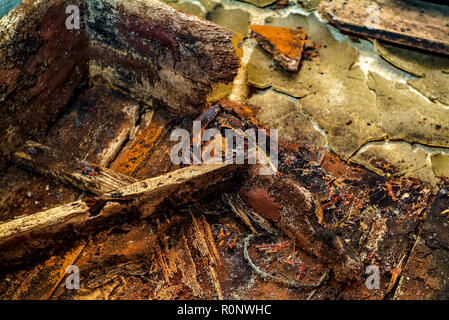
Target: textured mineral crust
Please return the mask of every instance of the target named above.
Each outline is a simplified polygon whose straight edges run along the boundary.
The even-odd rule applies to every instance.
[[[449,74],[449,57],[436,55],[428,53],[387,44],[379,41],[375,41],[375,46],[380,56],[398,68],[410,73],[420,78],[416,79],[411,79],[406,82],[433,101],[438,101],[446,105],[449,105]]]
[[[256,115],[259,121],[267,128],[279,128],[279,138],[283,141],[295,142],[296,144],[312,148],[323,148],[326,144],[326,138],[324,134],[315,128],[311,117],[305,113],[299,102],[284,94],[271,90],[266,91],[252,96],[247,102],[251,105],[257,106],[257,111]]]
[[[206,18],[211,21],[218,24],[226,27],[234,31],[240,33],[244,37],[248,37],[248,27],[250,23],[251,17],[250,13],[244,10],[240,9],[226,9],[221,5],[217,5],[211,12],[207,14]]]
[[[321,0],[297,0],[297,3],[303,8],[307,11],[311,11],[317,9],[317,8],[319,5]]]

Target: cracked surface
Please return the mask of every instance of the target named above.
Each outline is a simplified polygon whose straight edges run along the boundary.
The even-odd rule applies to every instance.
[[[280,128],[279,135],[279,139],[287,141],[293,141],[300,145],[317,148],[324,148],[326,141],[325,135],[315,127],[311,117],[305,114],[297,100],[286,95],[278,93],[274,90],[268,89],[267,91],[253,96],[248,100],[248,103],[257,107],[256,116],[266,128]]]

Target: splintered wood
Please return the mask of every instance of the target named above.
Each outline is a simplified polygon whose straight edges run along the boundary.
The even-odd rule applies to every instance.
[[[167,237],[162,234],[160,236],[160,242],[156,246],[156,255],[155,260],[157,267],[157,271],[161,271],[163,276],[165,285],[160,290],[156,290],[155,299],[173,299],[173,295],[180,287],[172,280],[178,272],[181,272],[181,282],[191,290],[194,297],[198,297],[202,298],[211,293],[219,299],[223,299],[223,295],[218,275],[217,268],[222,266],[221,258],[216,246],[210,227],[203,214],[195,214],[191,212],[190,215],[189,225],[182,228],[177,242],[173,243],[168,243]],[[213,292],[211,292],[201,284],[201,280],[198,279],[198,273],[206,273],[211,283]],[[200,259],[193,259],[199,253]]]
[[[34,172],[73,186],[81,190],[87,191],[97,195],[106,193],[136,182],[137,180],[129,176],[121,174],[106,168],[95,165],[83,160],[74,159],[66,160],[64,154],[51,149],[48,147],[32,141],[28,141],[18,151],[13,154],[13,158],[17,163]]]
[[[58,157],[47,147],[29,141],[26,146],[29,153],[31,147],[34,157],[22,152],[15,153],[15,157],[20,160],[30,169],[46,175],[60,177],[64,182],[73,184],[93,193],[110,189],[113,184],[118,186],[128,183],[128,185],[122,186],[97,198],[80,200],[41,212],[19,218],[0,224],[0,245],[11,245],[20,240],[37,239],[41,236],[55,235],[66,229],[82,231],[87,224],[92,225],[94,220],[126,213],[127,208],[135,208],[143,218],[154,213],[162,202],[171,197],[176,197],[188,199],[194,194],[212,185],[231,179],[237,171],[235,165],[205,165],[188,167],[174,171],[158,177],[132,183],[135,179],[117,174],[113,174],[108,170],[85,164],[92,168],[98,168],[98,175],[85,175],[73,168],[71,162],[55,162]],[[111,180],[111,176],[115,178]]]
[[[148,129],[135,133],[146,109],[167,109],[178,118],[182,115],[197,116],[206,103],[214,85],[232,83],[239,67],[243,44],[241,36],[225,28],[175,9],[158,1],[85,0],[65,1],[50,0],[44,2],[24,1],[9,15],[0,21],[0,79],[1,109],[5,117],[0,119],[0,129],[5,133],[0,139],[0,167],[8,165],[11,160],[22,168],[70,186],[70,203],[62,205],[59,198],[48,207],[41,205],[38,210],[42,211],[7,221],[0,225],[0,244],[10,250],[1,252],[2,263],[12,259],[20,265],[22,257],[50,244],[71,239],[100,228],[102,223],[132,213],[145,217],[154,213],[163,202],[179,205],[212,192],[223,182],[231,179],[237,171],[233,165],[201,166],[184,168],[151,180],[147,170],[138,171],[145,165],[153,167],[147,157],[159,157],[150,152],[170,127],[163,122],[151,124]],[[68,4],[79,6],[83,22],[80,32],[66,29],[66,16],[61,14]],[[98,197],[79,199],[79,190]],[[121,107],[102,108],[112,100]],[[29,190],[28,202],[39,203]],[[159,174],[174,168],[169,166],[155,172]],[[111,100],[101,98],[103,94],[112,96]],[[130,114],[122,117],[116,109]],[[32,138],[40,142],[24,142]],[[33,246],[27,247],[28,241],[33,242]],[[56,151],[41,143],[55,147]]]

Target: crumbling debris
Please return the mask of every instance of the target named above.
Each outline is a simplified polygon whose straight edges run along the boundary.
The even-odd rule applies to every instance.
[[[301,283],[297,281],[290,279],[286,279],[274,276],[266,272],[261,269],[256,265],[254,263],[250,257],[248,249],[250,242],[256,235],[252,234],[243,239],[244,245],[244,256],[248,263],[259,276],[266,280],[270,280],[278,283],[297,288],[316,288],[324,284],[328,277],[328,272],[325,272],[321,277],[316,283]]]
[[[397,199],[394,193],[391,181],[388,181],[386,185],[387,190],[389,195],[393,201],[397,201]]]
[[[251,220],[258,227],[263,230],[269,233],[277,233],[275,231],[267,220],[249,207],[243,201],[238,194],[230,192],[231,193],[224,193],[222,197],[229,205],[237,216],[241,217],[243,221],[247,224],[250,229],[254,234],[259,234],[252,225]]]
[[[116,215],[127,213],[127,208],[120,204],[132,202],[131,208],[137,209],[142,217],[146,217],[154,213],[162,202],[169,197],[191,196],[208,186],[217,184],[217,182],[229,180],[235,173],[235,165],[223,165],[190,166],[158,177],[134,183],[121,187],[115,191],[106,193],[101,196],[78,201],[33,214],[22,217],[0,224],[0,244],[2,248],[2,263],[17,259],[24,251],[16,249],[19,245],[32,248],[32,241],[39,241],[39,248],[51,246],[53,242],[45,239],[53,239],[58,234],[68,229],[87,230],[91,228],[101,228],[101,225],[95,224],[95,219],[110,218]],[[60,163],[57,167],[65,167]],[[184,197],[184,202],[189,198]],[[19,241],[24,239],[28,241]]]
[[[87,44],[94,53],[93,57],[80,59],[73,68],[76,73],[81,73],[88,86],[65,107],[68,112],[60,115],[66,96],[56,103],[58,119],[52,115],[45,121],[47,134],[25,135],[25,139],[39,139],[40,145],[3,149],[14,163],[0,179],[1,228],[7,223],[20,221],[17,231],[32,224],[36,212],[44,212],[45,217],[62,213],[51,209],[79,199],[81,211],[61,223],[69,232],[51,229],[48,236],[35,232],[15,240],[11,255],[2,251],[2,268],[11,258],[16,263],[31,262],[31,269],[19,268],[0,276],[0,297],[10,297],[15,290],[20,298],[90,299],[255,299],[291,299],[388,298],[424,296],[434,298],[449,292],[445,286],[447,251],[447,196],[447,158],[444,137],[446,125],[433,116],[441,106],[432,89],[441,91],[429,76],[427,84],[395,83],[389,89],[381,85],[392,81],[373,75],[368,89],[363,50],[355,49],[350,42],[337,40],[316,16],[284,15],[298,10],[273,12],[284,1],[263,10],[231,2],[225,5],[226,10],[238,8],[254,15],[269,13],[265,23],[288,28],[304,27],[321,48],[319,59],[306,59],[313,45],[304,41],[301,71],[295,74],[282,70],[260,46],[255,47],[248,68],[248,82],[262,88],[273,87],[262,94],[254,88],[248,89],[250,107],[223,101],[212,107],[204,98],[205,91],[223,84],[208,77],[226,72],[225,82],[231,81],[237,67],[228,54],[242,48],[243,43],[230,41],[232,32],[182,13],[183,21],[199,23],[188,30],[212,32],[214,42],[226,43],[226,51],[206,52],[199,62],[195,53],[209,47],[191,41],[192,33],[171,29],[176,21],[152,19],[153,11],[137,12],[134,0],[114,8],[123,1],[109,1],[112,5],[100,10],[94,5],[89,12],[95,14],[88,27],[95,32]],[[189,130],[193,119],[201,120],[201,133],[210,128],[219,129],[215,139],[222,139],[224,130],[236,132],[260,128],[251,108],[265,128],[280,128],[279,164],[273,176],[259,178],[256,165],[242,175],[232,170],[210,175],[204,188],[197,188],[202,179],[194,174],[179,187],[165,185],[182,165],[173,165],[169,159],[171,145],[168,141],[169,132],[177,127]],[[23,75],[16,70],[2,69],[6,65],[0,54],[0,99],[6,99],[7,109],[27,91],[16,87]],[[65,263],[73,264],[75,259],[83,274],[82,289],[69,292],[61,281]],[[380,290],[367,291],[363,282],[364,267],[370,264],[380,267],[382,286]],[[442,178],[435,185],[441,189],[430,219],[428,210],[434,198],[424,180],[425,176]],[[327,271],[329,276],[325,286],[311,287],[312,291],[286,289],[286,284],[316,284]],[[195,105],[175,105],[166,119],[147,118],[149,114],[159,115],[161,108],[186,99]],[[137,182],[132,189],[126,182],[116,188],[107,185],[124,181],[103,181],[109,172]],[[32,253],[46,243],[51,243],[53,257],[41,259]],[[417,117],[407,95],[427,110],[424,118]],[[8,129],[6,138],[18,145],[25,140],[16,139],[16,128]],[[420,130],[422,134],[395,131],[399,124]],[[376,155],[397,153],[403,145],[404,154],[395,160]],[[379,171],[378,175],[348,161],[354,159]],[[410,141],[427,141],[426,147],[399,141],[380,142],[386,139]],[[200,0],[209,12],[218,5],[215,1]],[[238,176],[229,186],[220,182],[234,174]],[[244,246],[248,231],[254,234],[251,244]],[[393,118],[393,112],[406,113],[411,117]],[[257,272],[268,274],[271,281],[264,282]],[[408,85],[414,86],[431,100],[409,89]],[[64,190],[55,182],[66,176]],[[46,81],[45,77],[32,92],[37,93]],[[19,119],[15,124],[40,125]],[[396,89],[405,91],[403,96],[391,95]],[[152,176],[157,186],[144,185]],[[215,40],[222,30],[229,36]],[[33,66],[35,61],[28,56],[26,64]],[[398,257],[406,256],[403,263],[396,264]],[[41,171],[32,168],[41,161]],[[45,2],[40,2],[42,11],[47,9]],[[89,4],[99,4],[99,0],[89,0]],[[69,213],[72,208],[65,207],[62,211]],[[408,178],[411,173],[421,180]],[[33,83],[35,73],[26,83]],[[267,205],[257,207],[257,200]],[[27,109],[18,106],[19,114]],[[60,166],[61,160],[71,165]]]

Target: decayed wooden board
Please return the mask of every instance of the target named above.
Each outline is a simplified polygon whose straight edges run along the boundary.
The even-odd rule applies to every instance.
[[[143,217],[149,216],[157,210],[158,205],[170,197],[178,197],[188,199],[197,192],[205,189],[205,193],[214,189],[209,187],[232,178],[237,171],[235,165],[219,164],[215,165],[208,165],[192,166],[177,170],[158,177],[145,180],[123,187],[98,198],[81,200],[24,217],[20,217],[0,225],[0,247],[13,250],[13,259],[18,260],[20,255],[25,253],[26,249],[16,250],[20,246],[26,246],[27,240],[38,241],[40,247],[47,247],[51,242],[44,244],[45,240],[68,230],[74,231],[78,234],[89,226],[90,230],[94,228],[101,228],[101,223],[96,223],[97,220],[102,222],[112,216],[126,213],[127,208],[131,208],[136,211]],[[1,250],[0,261],[8,260],[11,250]]]
[[[87,58],[88,36],[84,27],[79,30],[69,30],[65,24],[67,17],[65,13],[67,5],[77,5],[80,9],[81,21],[85,21],[85,2],[81,0],[51,0],[45,1],[25,0],[0,20],[0,111],[2,115],[0,119],[0,155],[8,156],[23,142],[30,136],[41,137],[45,134],[48,124],[55,120],[70,100],[72,96],[83,83],[87,75]]]
[[[232,82],[238,70],[243,44],[241,36],[229,30],[197,17],[179,11],[156,0],[52,0],[44,1],[24,0],[15,10],[0,20],[0,110],[3,115],[0,119],[0,128],[4,134],[0,135],[0,160],[1,164],[22,143],[32,137],[43,137],[48,125],[58,117],[79,89],[88,81],[101,86],[111,87],[136,99],[146,105],[167,107],[183,114],[195,114],[201,111],[215,84]],[[65,24],[67,17],[65,13],[67,5],[75,5],[80,8],[81,20],[80,30],[68,29]]]
[[[366,0],[350,1],[338,0],[326,0],[321,2],[319,10],[333,25],[345,31],[369,37],[383,40],[406,46],[414,47],[438,53],[449,54],[449,7],[445,6],[416,0],[400,1],[396,1],[390,0],[386,1]],[[368,22],[370,21],[379,22],[377,26]],[[377,7],[379,14],[377,21],[375,17],[377,11]]]
[[[13,159],[19,164],[30,170],[67,184],[72,185],[79,189],[99,195],[112,191],[124,186],[137,182],[137,180],[131,177],[117,173],[109,169],[95,165],[79,159],[66,160],[64,154],[51,149],[48,147],[32,141],[27,141],[23,147],[13,154]]]

